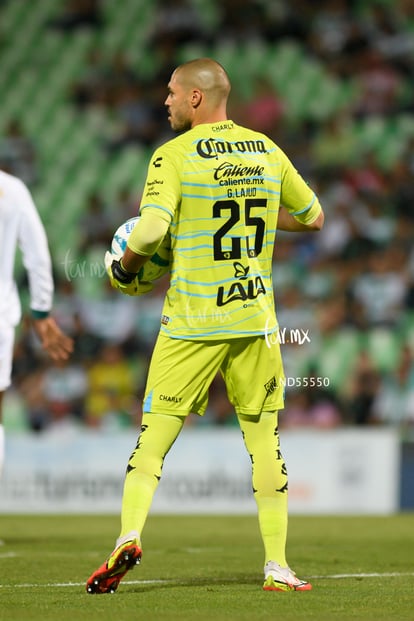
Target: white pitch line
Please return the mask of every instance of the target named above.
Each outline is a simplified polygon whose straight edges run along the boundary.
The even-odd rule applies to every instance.
[[[375,572],[371,573],[356,573],[308,576],[309,579],[338,579],[361,578],[390,577],[397,577],[414,576],[414,572],[388,572],[384,573]],[[52,583],[42,584],[34,583],[12,584],[0,584],[0,588],[47,588],[54,587],[58,588],[67,587],[81,587],[85,586],[85,582],[69,582],[65,583]],[[153,580],[135,580],[123,581],[122,585],[134,585],[157,584],[180,584],[183,580],[169,580],[155,579]]]
[[[340,574],[326,575],[324,576],[320,575],[310,576],[309,579],[335,579],[358,578],[385,577],[393,577],[414,576],[414,572],[389,572],[387,573],[366,573],[344,574]]]
[[[0,584],[0,588],[36,588],[65,587],[78,587],[85,586],[86,582],[69,582],[65,583],[54,583],[38,584],[34,583],[12,584]],[[174,582],[175,581],[161,580],[138,580],[134,581],[123,581],[123,585],[132,584],[154,584]]]

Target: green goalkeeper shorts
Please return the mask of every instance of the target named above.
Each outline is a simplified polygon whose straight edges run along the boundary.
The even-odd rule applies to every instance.
[[[275,411],[283,408],[284,400],[284,375],[279,343],[270,344],[261,336],[238,338],[225,341],[199,341],[172,339],[160,333],[154,348],[148,375],[144,398],[143,411],[147,412],[185,416],[191,413],[204,415],[208,401],[208,389],[219,370],[225,381],[228,397],[237,414],[250,415],[257,415],[264,411]]]

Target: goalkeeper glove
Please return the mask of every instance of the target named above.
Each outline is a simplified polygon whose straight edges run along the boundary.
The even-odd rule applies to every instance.
[[[131,273],[125,270],[122,266],[120,258],[107,251],[105,255],[105,268],[110,280],[111,286],[126,295],[135,296],[139,296],[149,292],[153,289],[153,283],[149,282],[140,282],[137,274]]]

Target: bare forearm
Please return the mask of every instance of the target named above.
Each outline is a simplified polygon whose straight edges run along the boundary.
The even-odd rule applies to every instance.
[[[133,273],[137,273],[150,257],[138,254],[133,251],[127,246],[122,259],[122,265],[124,269],[128,272]]]

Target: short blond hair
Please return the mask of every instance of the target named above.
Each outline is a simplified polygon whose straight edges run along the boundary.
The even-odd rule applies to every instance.
[[[197,88],[204,93],[210,102],[215,105],[227,100],[231,89],[231,85],[229,77],[223,66],[216,61],[210,58],[199,58],[184,63],[176,68],[174,73],[177,80],[186,88]]]

